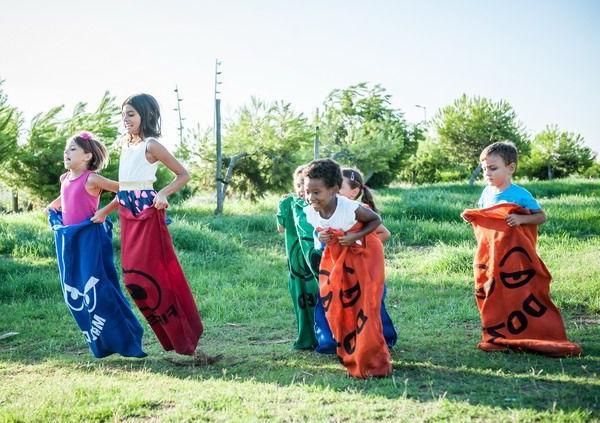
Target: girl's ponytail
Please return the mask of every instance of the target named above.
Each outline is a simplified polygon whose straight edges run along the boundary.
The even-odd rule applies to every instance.
[[[361,202],[368,205],[375,213],[379,213],[379,212],[374,202],[374,199],[372,194],[370,190],[367,186],[363,184],[361,189],[362,193]]]
[[[359,196],[362,195],[361,202],[369,206],[374,212],[379,213],[379,212],[375,205],[373,196],[370,190],[364,183],[361,173],[354,169],[343,169],[342,171],[343,177],[347,178],[349,182],[351,189],[360,188]]]

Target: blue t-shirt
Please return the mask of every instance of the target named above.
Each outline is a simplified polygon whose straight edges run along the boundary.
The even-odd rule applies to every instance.
[[[490,186],[485,187],[479,199],[477,204],[479,208],[487,208],[500,203],[514,203],[532,211],[542,210],[539,204],[534,198],[531,193],[524,188],[515,184],[511,184],[508,188],[501,192],[495,194],[495,190]]]

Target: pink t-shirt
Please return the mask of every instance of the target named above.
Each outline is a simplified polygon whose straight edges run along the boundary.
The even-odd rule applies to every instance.
[[[87,170],[74,179],[70,179],[71,175],[70,171],[61,176],[61,204],[63,220],[63,225],[68,225],[77,224],[92,217],[98,209],[100,196],[94,196],[88,193],[85,187],[86,182],[92,171]]]

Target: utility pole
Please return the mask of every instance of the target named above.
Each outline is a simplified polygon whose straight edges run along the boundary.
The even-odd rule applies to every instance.
[[[315,136],[313,148],[313,157],[316,161],[319,157],[319,142],[320,144],[319,135],[319,127],[320,123],[319,116],[319,110],[317,107],[316,111],[315,120]]]
[[[216,192],[217,206],[214,213],[217,214],[222,214],[224,198],[224,187],[222,175],[222,157],[221,132],[220,95],[219,86],[222,82],[219,77],[222,73],[220,66],[222,62],[217,59],[215,61],[214,99],[215,101],[215,131],[214,129],[216,145],[216,170],[215,174],[216,184]]]
[[[182,118],[181,111],[181,106],[180,104],[183,99],[179,97],[179,91],[177,85],[174,91],[176,93],[177,99],[177,106],[174,110],[178,112],[179,123],[178,132],[179,130],[179,135],[180,145],[183,144],[183,121],[186,118]]]

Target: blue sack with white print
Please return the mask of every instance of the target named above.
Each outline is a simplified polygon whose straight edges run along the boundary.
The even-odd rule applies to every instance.
[[[49,221],[54,234],[61,285],[64,300],[68,307],[91,351],[97,359],[116,353],[129,357],[143,357],[147,355],[142,348],[142,340],[143,330],[121,290],[113,260],[112,241],[112,223],[108,220],[102,224],[95,224],[88,219],[78,224],[63,226],[61,213],[54,210],[49,210]]]

